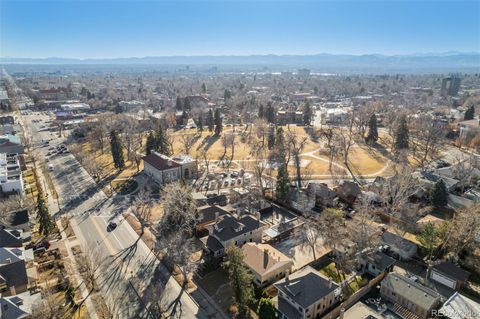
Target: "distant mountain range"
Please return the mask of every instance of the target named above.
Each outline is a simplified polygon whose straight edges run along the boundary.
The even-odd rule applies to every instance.
[[[246,66],[250,68],[267,68],[273,70],[295,70],[299,68],[309,68],[313,71],[334,72],[365,72],[372,73],[413,71],[422,72],[480,72],[480,52],[474,52],[465,53],[459,52],[446,52],[444,53],[420,53],[408,55],[386,55],[378,54],[356,55],[326,54],[304,55],[259,55],[237,56],[233,55],[227,56],[165,56],[137,57],[102,59],[76,59],[56,57],[42,58],[20,58],[8,57],[0,58],[0,64],[74,65],[142,65],[217,66],[223,69],[227,66]]]

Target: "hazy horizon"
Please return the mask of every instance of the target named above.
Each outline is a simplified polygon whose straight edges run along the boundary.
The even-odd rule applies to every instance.
[[[358,55],[371,54],[394,55],[451,51],[466,52],[480,52],[480,40],[479,1],[286,1],[117,1],[17,1],[1,0],[0,56],[35,58],[54,57],[88,59],[165,56],[240,56],[276,54],[283,55],[314,55],[320,53]]]

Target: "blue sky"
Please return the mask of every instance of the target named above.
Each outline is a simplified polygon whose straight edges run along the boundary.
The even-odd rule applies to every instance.
[[[305,54],[328,53],[365,54],[375,53],[390,54],[406,54],[422,52],[469,51],[480,51],[480,1],[415,0],[338,1],[199,1],[124,1],[108,0],[102,1],[86,0],[80,1],[66,0],[48,1],[0,0],[0,56],[23,57],[50,57],[93,58],[174,55],[237,55],[260,54]]]

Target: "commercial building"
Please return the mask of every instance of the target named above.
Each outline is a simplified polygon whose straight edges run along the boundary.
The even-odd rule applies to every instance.
[[[16,155],[8,155],[5,153],[0,153],[0,188],[3,193],[16,193],[23,194],[24,188],[20,164]]]
[[[460,88],[461,80],[460,78],[456,77],[447,77],[449,78],[444,78],[442,81],[441,92],[440,92],[442,96],[456,96],[458,93]]]

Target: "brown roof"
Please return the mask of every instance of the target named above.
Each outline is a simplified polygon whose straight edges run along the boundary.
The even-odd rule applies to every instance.
[[[159,170],[165,170],[177,167],[181,167],[181,165],[172,160],[163,157],[154,153],[152,153],[142,158],[145,160],[143,161],[148,163],[155,168]]]
[[[287,264],[293,265],[293,261],[282,253],[268,244],[247,243],[242,246],[242,250],[244,257],[244,263],[250,268],[260,275],[263,275],[279,267],[281,267]]]
[[[472,119],[474,120],[467,120],[459,122],[459,125],[470,126],[475,127],[479,127],[480,125],[480,121],[476,119]]]

